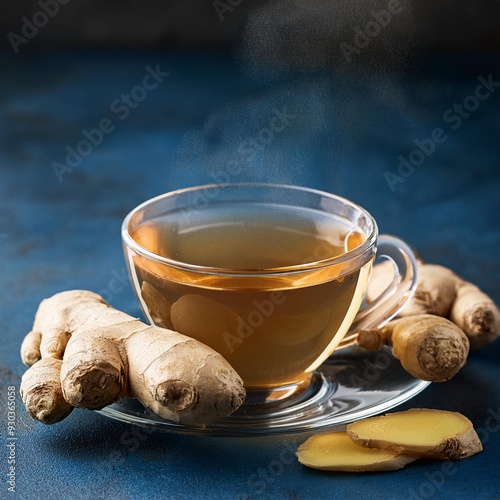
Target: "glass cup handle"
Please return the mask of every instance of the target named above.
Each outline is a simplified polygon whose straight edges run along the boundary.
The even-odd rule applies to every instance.
[[[374,300],[367,304],[362,305],[351,326],[338,348],[346,347],[354,343],[360,330],[379,328],[392,319],[412,297],[417,285],[417,263],[415,255],[409,246],[398,238],[388,235],[379,235],[376,261],[384,258],[392,263],[394,272],[392,280],[385,290]]]

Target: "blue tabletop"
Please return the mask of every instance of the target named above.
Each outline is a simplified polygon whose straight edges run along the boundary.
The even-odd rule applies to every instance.
[[[414,246],[427,261],[447,265],[480,286],[500,304],[499,259],[500,170],[499,166],[500,58],[474,55],[461,62],[435,56],[422,61],[422,72],[332,72],[261,79],[224,53],[145,52],[1,54],[0,122],[0,320],[2,339],[0,362],[1,412],[1,498],[130,498],[209,499],[264,498],[283,499],[354,498],[500,498],[500,341],[472,354],[465,368],[451,382],[433,385],[399,408],[424,407],[460,411],[472,420],[485,446],[481,454],[444,468],[441,462],[418,462],[394,473],[330,474],[308,470],[291,457],[294,451],[310,434],[239,438],[199,437],[153,432],[114,421],[94,412],[78,410],[56,426],[45,426],[28,418],[18,394],[23,367],[18,353],[24,334],[29,331],[39,301],[61,290],[83,288],[100,292],[113,306],[135,315],[141,315],[125,271],[120,238],[121,219],[138,203],[172,189],[211,182],[262,181],[290,183],[318,188],[346,196],[372,212],[382,232],[396,234]],[[6,402],[13,390],[16,394],[14,447],[8,448]],[[286,126],[263,144],[261,132],[278,112]],[[15,459],[15,493],[8,491],[8,460]],[[86,134],[94,135],[94,143],[85,149]]]

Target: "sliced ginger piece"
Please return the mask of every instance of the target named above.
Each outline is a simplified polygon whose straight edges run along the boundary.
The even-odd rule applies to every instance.
[[[406,464],[416,460],[416,456],[403,455],[387,450],[380,450],[362,447],[354,443],[345,432],[334,432],[323,434],[314,435],[301,445],[297,451],[297,455],[299,462],[308,467],[322,470],[352,472],[375,471],[389,471],[403,468]]]
[[[406,411],[392,413],[387,415],[368,418],[347,425],[347,434],[357,445],[384,450],[390,450],[396,453],[414,454],[420,457],[440,459],[458,460],[466,458],[482,451],[482,444],[469,419],[459,413],[439,410],[421,409],[414,409]]]

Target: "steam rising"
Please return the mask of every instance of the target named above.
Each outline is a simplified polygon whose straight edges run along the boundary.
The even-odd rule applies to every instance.
[[[353,163],[365,165],[368,177],[385,169],[380,163],[378,143],[392,139],[380,136],[380,123],[384,122],[387,131],[392,127],[386,115],[398,115],[393,125],[396,131],[400,126],[401,112],[408,104],[393,70],[411,66],[410,50],[412,9],[409,1],[321,0],[310,2],[279,0],[251,10],[235,54],[238,69],[249,79],[265,85],[265,90],[250,98],[231,104],[211,115],[200,129],[188,131],[180,142],[174,162],[185,172],[193,172],[193,183],[200,182],[195,172],[202,172],[204,182],[260,181],[308,184],[309,172],[313,171],[322,188],[342,193],[345,189],[346,173]],[[295,117],[282,131],[274,133],[268,143],[255,148],[262,130],[268,128],[274,112],[285,108]],[[241,154],[253,139],[256,154]],[[395,12],[386,14],[390,4]],[[345,53],[350,50],[350,61]]]

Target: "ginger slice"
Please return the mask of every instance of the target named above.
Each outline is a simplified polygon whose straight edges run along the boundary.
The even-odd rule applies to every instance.
[[[459,413],[439,410],[421,409],[414,409],[405,411],[369,418],[352,423],[347,426],[347,434],[357,445],[384,450],[390,450],[396,453],[406,453],[428,458],[456,460],[463,459],[482,451],[482,444],[469,419]]]
[[[335,432],[324,434],[314,435],[301,445],[296,452],[299,462],[308,467],[322,470],[352,472],[375,471],[389,471],[403,468],[406,464],[416,460],[416,456],[403,455],[387,450],[364,448],[354,443],[345,432]]]

